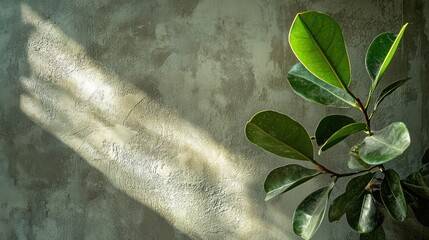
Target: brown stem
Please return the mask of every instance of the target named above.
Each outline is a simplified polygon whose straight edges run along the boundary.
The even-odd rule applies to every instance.
[[[376,168],[379,168],[381,172],[382,171],[380,166],[375,166],[369,169],[358,171],[359,172],[345,173],[344,174],[333,172],[335,171],[330,170],[321,164],[314,160],[312,160],[312,163],[316,165],[316,167],[321,173],[326,174],[331,174],[333,178],[334,177],[338,179],[339,178],[355,175],[366,172],[368,172]]]
[[[372,135],[370,123],[370,119],[368,115],[367,110],[363,105],[360,99],[358,98],[356,98],[356,101],[359,107],[364,115],[367,127],[369,134],[370,135]]]

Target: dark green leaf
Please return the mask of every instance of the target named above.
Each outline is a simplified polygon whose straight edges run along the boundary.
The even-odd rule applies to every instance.
[[[355,122],[353,119],[347,116],[339,115],[331,115],[324,117],[319,123],[315,132],[316,139],[316,143],[320,146],[324,144],[333,134],[343,127],[347,125]]]
[[[343,127],[333,134],[322,146],[319,151],[320,155],[321,151],[325,151],[338,143],[350,135],[356,133],[364,131],[366,128],[366,124],[364,123],[353,123]]]
[[[426,199],[414,193],[407,190],[404,191],[406,199],[409,205],[413,211],[415,216],[418,221],[418,222],[427,227],[429,227],[429,201]]]
[[[385,177],[382,182],[381,187],[381,195],[384,205],[393,218],[399,221],[405,220],[407,213],[407,205],[401,185],[400,181],[400,177],[398,173],[391,169],[384,171]]]
[[[295,212],[293,218],[293,229],[296,234],[301,237],[305,239],[310,239],[318,229],[323,219],[328,201],[329,196],[332,189],[335,183],[331,183],[330,187],[325,187],[318,190],[314,192],[308,196],[300,203]]]
[[[419,170],[419,174],[420,173],[427,187],[428,185],[429,187],[429,164],[427,164],[423,165]]]
[[[382,223],[384,218],[380,211],[377,207],[374,199],[369,191],[364,192],[359,198],[355,200],[351,207],[347,209],[346,214],[347,220],[350,226],[355,230],[360,233],[368,233],[378,228]]]
[[[273,111],[264,111],[256,114],[246,125],[246,135],[249,141],[270,152],[283,157],[301,160],[313,160],[313,147],[309,136],[305,129],[297,122],[286,115]]]
[[[350,148],[349,155],[350,156],[347,165],[350,169],[359,169],[363,168],[366,169],[371,167],[371,165],[367,164],[360,158],[359,153],[360,144],[356,144]]]
[[[408,24],[405,24],[400,31],[399,34],[391,33],[383,33],[376,37],[371,44],[367,52],[366,57],[366,66],[369,74],[373,81],[371,88],[371,92],[373,92],[391,61],[393,57],[400,42],[404,32]]]
[[[328,217],[330,222],[339,221],[346,212],[364,192],[366,187],[371,181],[376,173],[368,173],[354,178],[349,181],[346,188],[346,192],[341,195],[334,200],[331,205],[329,209]]]
[[[423,165],[428,164],[429,162],[429,148],[427,149],[426,150],[423,156],[421,161]]]
[[[375,112],[378,106],[384,99],[398,88],[407,82],[410,78],[406,78],[406,79],[399,80],[391,84],[384,89],[383,90],[377,100],[374,106],[374,110]]]
[[[373,165],[382,164],[391,160],[400,155],[407,149],[410,144],[410,136],[405,124],[401,122],[395,122],[381,130],[376,132],[371,136],[366,137],[362,143],[359,151],[359,155],[365,163]]]
[[[287,78],[294,92],[305,99],[312,102],[318,103],[329,106],[343,108],[354,107],[358,108],[353,98],[349,95],[342,89],[337,88],[330,85],[321,80],[316,77],[305,68],[301,63],[297,63],[289,70]]]
[[[289,37],[289,41],[291,48],[301,63],[315,76],[333,86],[341,88],[349,85],[351,72],[349,60],[342,32],[338,24],[330,16],[317,12],[304,12],[297,15],[291,27]]]
[[[360,240],[385,240],[386,238],[384,230],[381,225],[380,227],[373,231],[369,233],[360,234]]]
[[[283,193],[288,191],[301,184],[320,174],[320,172],[316,170],[303,167],[295,164],[291,164],[286,166],[280,167],[270,172],[267,177],[264,184],[264,189],[267,194],[265,200],[269,200]]]
[[[372,195],[378,206],[383,207],[384,207],[384,206],[381,196],[381,191],[377,189],[372,189]]]
[[[423,177],[422,176],[419,172],[415,172],[411,174],[408,177],[401,181],[403,188],[407,189],[407,191],[412,192],[412,193],[428,200],[429,200],[429,189],[425,182]]]

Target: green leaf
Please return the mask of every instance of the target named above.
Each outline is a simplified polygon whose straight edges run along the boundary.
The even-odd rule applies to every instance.
[[[297,63],[289,70],[287,78],[294,92],[305,99],[309,101],[322,104],[328,106],[343,108],[354,107],[358,108],[353,98],[349,95],[342,89],[339,89],[328,84],[321,80],[316,77],[305,68],[301,63]]]
[[[404,191],[406,199],[409,205],[413,211],[415,216],[418,221],[418,222],[427,227],[429,227],[429,201],[426,199],[414,193],[407,190]]]
[[[426,150],[423,156],[421,161],[423,165],[428,164],[429,162],[429,148],[427,149]]]
[[[404,32],[408,24],[405,24],[402,28],[398,34],[392,33],[383,33],[376,37],[370,45],[366,55],[366,67],[369,74],[373,81],[371,88],[371,93],[374,91],[388,66],[390,63],[395,53],[400,42]]]
[[[426,164],[424,165],[420,168],[418,172],[420,173],[427,187],[429,184],[429,164]]]
[[[333,134],[343,127],[347,125],[355,122],[353,119],[347,116],[339,115],[331,115],[324,117],[319,123],[315,132],[316,142],[319,146],[323,145]]]
[[[364,131],[366,128],[366,124],[364,123],[353,123],[343,127],[333,134],[322,146],[319,151],[319,156],[321,152],[321,151],[325,151],[338,143],[350,135],[356,133]]]
[[[380,227],[373,231],[369,233],[360,234],[360,240],[385,240],[386,238],[384,230],[381,225]]]
[[[429,189],[425,182],[425,181],[420,172],[415,172],[411,174],[408,177],[401,181],[403,188],[407,190],[409,192],[411,192],[419,196],[428,200],[429,200]]]
[[[297,122],[286,115],[273,111],[263,111],[253,116],[246,126],[246,135],[249,141],[266,150],[272,153],[280,156],[300,160],[313,160],[313,147],[309,136],[305,129]]]
[[[374,199],[369,191],[364,192],[366,193],[360,195],[362,196],[355,200],[351,207],[347,209],[346,213],[347,221],[351,227],[355,230],[360,233],[368,233],[373,231],[379,227],[382,223],[384,218],[380,211],[377,207]]]
[[[393,218],[399,221],[404,221],[407,215],[407,205],[401,185],[400,178],[399,174],[391,169],[384,171],[385,177],[382,182],[381,187],[381,197],[384,205]]]
[[[375,112],[378,106],[384,99],[398,88],[410,80],[410,78],[406,78],[397,81],[391,84],[384,89],[383,89],[374,106],[374,110]]]
[[[360,144],[356,144],[350,148],[349,155],[350,156],[347,165],[350,169],[359,169],[363,168],[366,169],[371,167],[371,165],[367,164],[360,158],[359,153]]]
[[[327,187],[322,188],[314,192],[308,196],[300,203],[295,212],[293,218],[293,229],[296,234],[301,237],[305,239],[310,239],[318,229],[322,221],[325,214],[329,196],[331,191],[334,186],[334,183],[331,183],[331,185]]]
[[[395,122],[381,130],[376,132],[371,136],[366,137],[362,143],[359,151],[359,155],[365,163],[373,165],[382,164],[391,160],[400,155],[409,147],[410,143],[410,136],[405,124],[401,122]]]
[[[353,204],[355,204],[356,200],[364,193],[367,186],[372,180],[375,174],[376,173],[367,173],[367,174],[356,177],[350,180],[347,185],[345,193],[336,198],[332,203],[329,209],[328,217],[330,222],[339,221],[344,214],[345,214],[347,210],[351,208]]]
[[[300,61],[313,75],[331,85],[340,88],[344,88],[349,85],[351,72],[349,60],[342,32],[338,24],[330,16],[317,12],[304,12],[297,14],[291,27],[289,35],[289,42],[292,50]]]
[[[267,194],[265,200],[265,202],[279,195],[288,191],[320,174],[320,172],[316,170],[303,167],[295,164],[291,164],[286,166],[280,167],[270,172],[267,177],[264,184],[264,189]]]

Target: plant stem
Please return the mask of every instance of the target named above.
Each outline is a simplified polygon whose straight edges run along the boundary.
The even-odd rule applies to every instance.
[[[359,174],[363,173],[368,172],[376,168],[379,168],[381,172],[382,171],[384,170],[384,167],[381,165],[374,166],[368,169],[362,170],[357,172],[347,173],[337,173],[331,170],[330,170],[321,164],[314,160],[311,161],[311,162],[316,165],[317,169],[322,173],[325,174],[331,174],[332,177],[339,178],[356,175]]]
[[[367,110],[363,105],[360,99],[358,98],[355,99],[360,109],[364,115],[367,127],[369,134],[370,135],[372,135],[370,121],[370,119],[368,115]]]
[[[367,112],[367,105],[369,104],[370,98],[370,97],[368,98],[365,107],[362,103],[361,100],[352,93],[347,87],[348,86],[342,85],[343,89],[355,100],[358,105],[359,108],[364,115],[367,127],[370,136],[371,135],[372,135],[370,124],[370,119]],[[368,95],[371,96],[371,95],[372,94]]]
[[[378,166],[374,166],[368,169],[363,170],[356,172],[341,174],[337,175],[336,177],[338,178],[350,176],[355,175],[362,173],[368,172],[376,168],[378,168]]]

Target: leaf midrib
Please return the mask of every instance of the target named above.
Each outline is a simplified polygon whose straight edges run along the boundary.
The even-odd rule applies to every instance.
[[[316,40],[311,32],[308,28],[305,22],[299,14],[298,16],[303,24],[304,28],[309,35],[311,40],[314,42],[322,56],[325,61],[331,70],[333,72],[336,79],[342,88],[345,88],[345,85],[338,75],[336,70],[332,65],[332,64],[327,58],[324,53],[321,49],[318,42]],[[313,75],[315,75],[314,72]],[[309,71],[311,72],[310,69]]]

